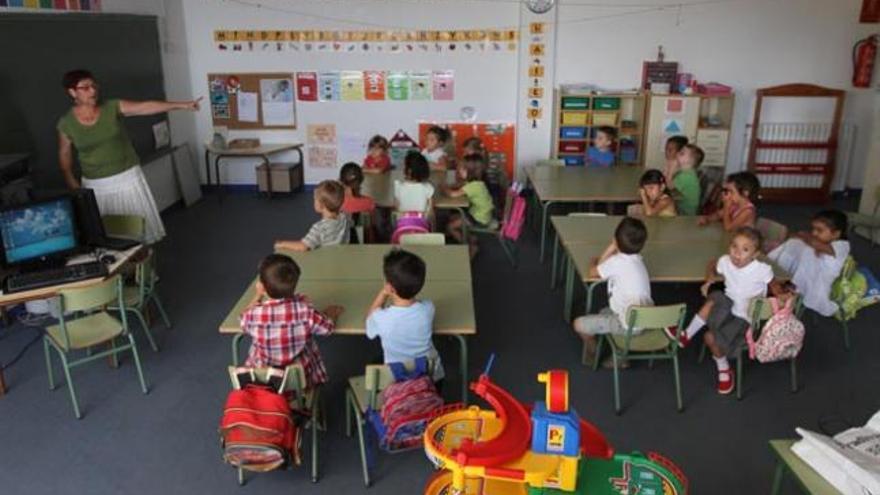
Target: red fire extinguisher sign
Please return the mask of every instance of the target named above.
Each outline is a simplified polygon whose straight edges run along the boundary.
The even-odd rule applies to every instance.
[[[854,45],[852,54],[853,60],[853,86],[863,88],[870,87],[876,55],[879,35],[872,35],[859,41]]]

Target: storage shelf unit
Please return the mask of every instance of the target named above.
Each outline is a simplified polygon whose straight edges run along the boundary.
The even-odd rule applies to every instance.
[[[649,98],[646,139],[645,168],[663,169],[665,165],[665,143],[670,136],[681,135],[701,148],[705,154],[702,167],[726,167],[731,125],[733,119],[734,95],[668,95],[650,94]]]
[[[564,160],[567,166],[584,166],[588,148],[592,145],[596,127],[607,126],[613,127],[618,130],[617,163],[621,164],[640,165],[643,161],[643,132],[645,125],[646,100],[644,93],[607,94],[563,92],[556,88],[554,95],[553,157]]]

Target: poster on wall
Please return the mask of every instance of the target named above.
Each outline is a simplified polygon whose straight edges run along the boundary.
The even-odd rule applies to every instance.
[[[336,128],[335,124],[311,124],[307,126],[307,145],[335,145],[337,141],[336,138]]]
[[[259,94],[255,92],[238,91],[237,96],[237,104],[238,120],[241,122],[258,122],[259,120],[258,106],[259,98]]]
[[[433,100],[454,100],[454,71],[450,70],[445,71],[433,71]]]
[[[335,168],[337,164],[337,148],[334,146],[310,146],[308,149],[308,162],[310,167],[319,168]]]
[[[389,100],[398,101],[404,101],[409,99],[409,76],[407,72],[403,71],[388,71],[386,77],[387,95]]]
[[[318,97],[317,84],[317,74],[314,72],[299,72],[296,74],[297,90],[297,98],[301,101],[317,101]]]
[[[346,101],[361,101],[365,99],[364,76],[362,71],[340,71],[341,96],[341,100]]]
[[[340,101],[340,75],[338,71],[327,71],[325,72],[320,72],[318,76],[319,82],[319,97],[320,101]]]
[[[334,168],[337,164],[337,134],[335,124],[311,124],[307,126],[306,138],[307,148],[307,157],[309,166],[317,168]]]
[[[376,101],[385,100],[385,75],[384,71],[364,71],[365,95],[365,100]]]
[[[432,95],[431,73],[426,71],[412,71],[409,73],[410,83],[410,99],[418,101],[430,100]]]
[[[267,126],[286,126],[295,125],[293,87],[293,80],[289,79],[261,79],[260,84],[261,100],[261,107],[263,119],[263,124]]]

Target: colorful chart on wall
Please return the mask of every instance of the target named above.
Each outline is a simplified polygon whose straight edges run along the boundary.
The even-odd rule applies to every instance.
[[[404,101],[409,99],[409,89],[410,91],[409,74],[405,71],[389,71],[386,75],[387,96],[389,100],[398,101]]]
[[[385,78],[385,71],[364,71],[365,91],[365,100],[378,101],[385,100],[385,93],[386,89]]]
[[[363,71],[341,71],[340,74],[341,96],[341,101],[361,101],[365,99],[365,88]]]
[[[431,72],[425,71],[412,71],[409,73],[410,87],[410,99],[412,100],[419,101],[430,100],[432,96],[432,89]]]
[[[340,101],[340,73],[337,71],[326,71],[318,73],[319,97],[319,101]]]

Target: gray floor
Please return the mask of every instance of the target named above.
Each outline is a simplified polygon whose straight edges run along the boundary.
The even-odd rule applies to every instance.
[[[175,326],[171,331],[155,327],[163,351],[153,354],[135,326],[151,392],[142,396],[129,358],[118,371],[99,363],[76,370],[74,376],[85,417],[75,421],[65,388],[48,391],[40,344],[31,347],[7,373],[10,394],[0,400],[0,494],[119,493],[266,493],[365,493],[360,476],[356,440],[343,437],[343,382],[380,349],[355,337],[331,337],[320,344],[333,381],[325,393],[331,427],[321,440],[321,480],[312,486],[306,468],[254,476],[244,488],[236,486],[234,470],[221,462],[216,430],[228,385],[224,370],[229,361],[229,338],[217,335],[217,326],[253,275],[259,258],[271,250],[273,238],[300,236],[314,219],[309,195],[269,202],[246,194],[232,194],[221,205],[211,196],[189,209],[177,209],[165,215],[169,236],[160,249],[161,294]],[[789,394],[787,365],[749,365],[743,401],[715,394],[712,364],[696,365],[696,350],[687,349],[682,360],[685,412],[675,413],[671,367],[660,364],[651,371],[640,365],[622,375],[624,415],[614,416],[610,372],[590,372],[579,364],[580,344],[561,317],[562,292],[549,290],[549,268],[537,263],[537,240],[529,231],[520,242],[520,268],[512,271],[496,244],[487,242],[472,266],[479,334],[470,341],[472,375],[480,370],[490,352],[498,354],[492,377],[526,403],[542,398],[543,392],[534,375],[550,367],[570,370],[572,404],[581,415],[596,424],[619,451],[657,450],[675,461],[690,478],[693,494],[761,493],[769,491],[773,464],[766,440],[794,436],[795,425],[835,432],[851,424],[861,424],[880,407],[880,361],[876,356],[880,338],[874,318],[880,317],[878,306],[865,310],[852,326],[853,350],[845,353],[838,325],[830,321],[806,319],[809,336],[799,364],[802,391]],[[432,469],[421,450],[393,456],[379,455],[372,493],[418,494]],[[6,362],[38,332],[18,323],[0,331],[0,362]],[[653,291],[658,302],[698,301],[697,286],[656,285]],[[764,215],[804,228],[813,207],[763,207]],[[860,239],[853,241],[854,255],[880,274],[880,257]],[[438,344],[450,370],[456,370],[454,343],[440,340]],[[458,390],[458,377],[450,376],[446,395]],[[790,482],[785,493],[798,493]],[[854,201],[838,202],[851,209]]]

